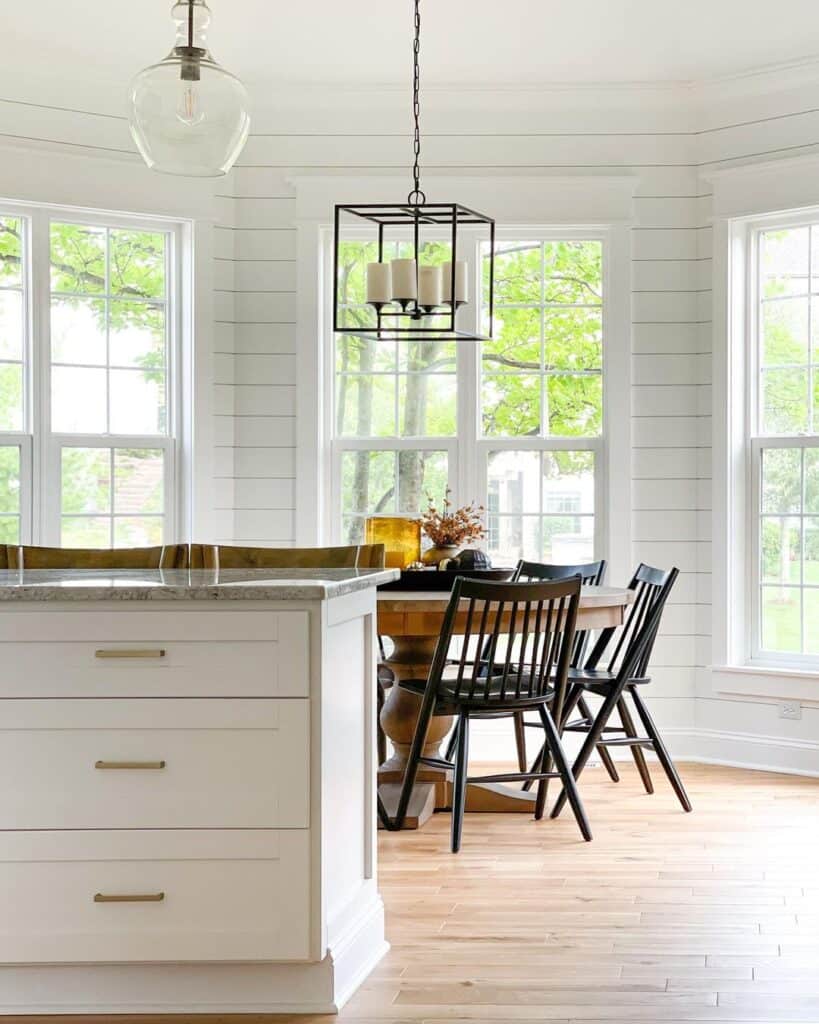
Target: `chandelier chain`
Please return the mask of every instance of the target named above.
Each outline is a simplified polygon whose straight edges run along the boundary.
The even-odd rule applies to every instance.
[[[420,52],[420,0],[414,0],[414,31],[413,54],[413,113],[414,127],[413,150],[414,154],[413,173],[414,188],[408,197],[408,202],[412,205],[419,205],[426,202],[426,197],[420,188],[420,68],[419,58]]]

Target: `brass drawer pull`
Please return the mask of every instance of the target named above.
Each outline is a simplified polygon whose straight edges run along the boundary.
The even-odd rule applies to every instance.
[[[159,659],[165,657],[166,653],[165,649],[97,649],[94,656],[99,659]]]
[[[94,768],[101,770],[160,770],[166,767],[166,760],[152,761],[109,761],[99,760],[95,762]]]
[[[93,897],[94,903],[119,903],[142,902],[163,902],[165,897],[165,892],[139,894],[106,894],[97,892]]]

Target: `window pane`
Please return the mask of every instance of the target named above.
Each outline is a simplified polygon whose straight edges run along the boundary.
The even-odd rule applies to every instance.
[[[23,430],[23,367],[21,363],[0,364],[0,430],[15,431]]]
[[[9,360],[23,360],[23,295],[21,291],[5,290],[0,292],[0,359]],[[2,262],[0,262],[0,275],[2,274]],[[2,234],[0,233],[0,245],[2,242]],[[0,232],[3,226],[0,220]],[[4,282],[0,276],[0,285]]]
[[[545,300],[550,303],[596,305],[602,304],[602,244],[598,241],[567,241],[547,242],[544,247],[545,259]]]
[[[102,366],[106,364],[106,304],[104,300],[74,298],[52,298],[51,313],[51,349],[53,362]]]
[[[502,309],[497,311],[494,320],[494,338],[482,344],[483,358],[483,368],[485,372],[524,373],[543,370],[541,336],[542,315],[540,309],[523,309]]]
[[[804,512],[814,514],[819,514],[819,449],[813,448],[805,448],[804,454],[805,493],[804,504]]]
[[[486,436],[503,436],[516,437],[538,435],[540,425],[541,377],[514,375],[484,376],[482,396],[482,411],[483,431]]]
[[[164,452],[156,449],[115,449],[114,454],[114,510],[117,515],[128,514],[162,513],[164,508]]]
[[[595,510],[595,481],[594,477],[595,457],[593,452],[586,451],[543,452],[543,481],[544,511],[548,513],[569,513],[587,515],[593,515]]]
[[[1,446],[0,451],[0,544],[20,544],[21,482],[21,468],[20,449],[16,446]]]
[[[457,396],[456,379],[454,375],[410,374],[398,376],[399,398],[399,417],[402,436],[410,437],[429,436],[451,436],[456,433],[457,421]]]
[[[398,513],[408,515],[418,515],[427,504],[429,497],[438,504],[442,501],[448,485],[448,457],[446,452],[436,451],[401,451],[396,454],[398,469]]]
[[[51,289],[56,292],[87,293],[104,293],[106,285],[106,229],[87,225],[52,223],[50,230]]]
[[[106,448],[65,448],[61,450],[61,511],[65,514],[81,514],[107,512],[111,512],[111,451]]]
[[[807,654],[819,654],[819,589],[807,589],[803,591],[804,611],[804,649]]]
[[[107,548],[112,546],[111,527],[112,519],[105,517],[63,517],[61,527],[61,545],[68,548],[85,547]]]
[[[122,434],[162,434],[166,431],[165,376],[162,370],[151,371],[121,370],[112,369],[109,373],[110,387],[110,432]]]
[[[542,265],[541,242],[512,242],[496,244],[494,281],[495,291],[495,303],[499,305],[521,303],[531,303],[540,304],[542,300],[542,285],[541,281]],[[488,260],[484,260],[484,279],[488,282]]]
[[[165,296],[166,234],[129,230],[110,230],[110,291],[114,294],[160,298]]]
[[[23,247],[23,223],[19,218],[7,217],[0,217],[0,287],[21,287],[23,278],[22,269]]]
[[[808,228],[796,228],[792,229],[762,232],[760,236],[760,264],[762,276],[762,297],[769,298],[783,295],[802,294],[807,293],[808,257]]]
[[[765,449],[762,454],[762,513],[799,513],[801,509],[801,450],[779,448],[777,449]],[[812,462],[811,481],[810,486],[816,488],[819,483],[819,463]],[[815,498],[819,502],[819,493]]]
[[[109,337],[110,350],[109,355],[111,365],[123,367],[138,367],[148,369],[162,369],[165,365],[165,307],[152,304],[112,300],[110,304]]]
[[[339,375],[337,382],[337,430],[340,436],[359,437],[377,437],[394,436],[396,432],[396,380],[393,375],[379,376]]]
[[[105,369],[95,369],[53,366],[51,372],[52,410],[52,428],[55,432],[68,433],[103,433],[107,432],[106,373]]]
[[[802,522],[804,555],[803,570],[803,582],[805,586],[819,586],[819,517],[805,517]]]
[[[20,543],[20,522],[19,517],[15,516],[0,515],[0,543],[16,545]]]
[[[598,436],[602,431],[602,376],[598,375],[571,375],[548,376],[546,380],[546,417],[549,435],[565,437],[582,437]]]
[[[762,339],[761,360],[763,366],[782,366],[792,364],[805,364],[809,361],[808,354],[808,316],[809,300],[805,298],[792,298],[764,302],[762,308]]]
[[[572,371],[600,369],[602,365],[602,315],[599,310],[569,308],[564,310],[550,310],[544,314],[544,329],[546,370]]]
[[[498,451],[489,453],[488,468],[488,492],[492,499],[491,509],[502,516],[511,513],[532,513],[539,514],[541,510],[540,478],[541,466],[540,452]]]
[[[808,394],[808,369],[770,369],[762,371],[763,416],[763,432],[774,434],[803,433],[808,431],[809,423]]]
[[[785,585],[799,585],[801,580],[801,520],[796,517],[763,517],[761,525],[761,544],[762,578],[764,582],[779,583]]]
[[[589,451],[538,452],[534,451],[496,451],[489,454],[488,471],[487,546],[493,561],[500,565],[511,564],[522,557],[565,564],[589,560],[594,557],[594,516],[595,506],[594,453]]]
[[[144,547],[161,545],[163,541],[163,521],[161,517],[116,517],[114,521],[114,546],[123,547]]]
[[[761,587],[762,593],[761,605],[762,617],[762,649],[773,652],[796,653],[801,652],[801,591],[795,587],[767,587]]]
[[[344,453],[342,457],[342,506],[344,511],[362,514],[388,514],[394,512],[396,507],[395,482],[395,453],[390,451],[357,451]]]
[[[336,368],[339,373],[395,372],[396,367],[396,343],[349,336],[339,336],[336,341]]]

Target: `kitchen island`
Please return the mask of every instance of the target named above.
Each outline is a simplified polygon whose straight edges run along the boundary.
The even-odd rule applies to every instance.
[[[377,886],[375,840],[375,587],[398,576],[394,570],[143,571],[0,571],[0,1014],[40,1014],[332,1012],[343,1004],[385,952],[383,909]]]

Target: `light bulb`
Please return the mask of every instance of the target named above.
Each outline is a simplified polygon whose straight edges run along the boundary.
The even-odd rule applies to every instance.
[[[202,107],[201,99],[197,88],[189,83],[182,82],[179,94],[179,98],[176,111],[176,116],[181,122],[189,127],[193,127],[202,123],[205,118],[205,113]]]

